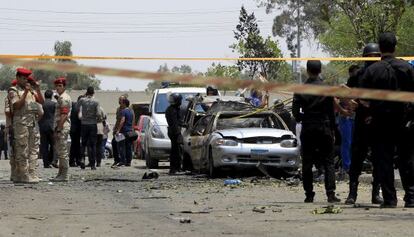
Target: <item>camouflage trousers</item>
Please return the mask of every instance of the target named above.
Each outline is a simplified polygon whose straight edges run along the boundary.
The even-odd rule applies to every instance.
[[[13,140],[14,145],[13,147],[15,170],[15,176],[19,179],[25,179],[28,177],[37,177],[36,173],[38,154],[39,154],[40,136],[39,131],[37,126],[23,126],[20,124],[14,124],[13,128],[14,142]]]
[[[70,129],[69,126],[64,126],[64,127],[59,133],[55,133],[54,153],[59,162],[59,168],[63,168],[63,169],[67,170],[69,166],[69,155],[67,146],[69,133]]]

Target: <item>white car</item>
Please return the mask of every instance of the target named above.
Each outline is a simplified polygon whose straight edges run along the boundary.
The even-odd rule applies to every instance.
[[[188,102],[186,99],[191,96],[194,96],[198,94],[206,94],[206,88],[190,87],[180,87],[176,88],[155,89],[149,108],[151,118],[145,132],[145,145],[144,149],[147,168],[157,168],[160,160],[168,160],[171,147],[171,143],[167,133],[168,127],[165,116],[165,112],[169,105],[168,96],[173,93],[181,94],[183,98],[182,103],[182,108],[185,108]]]

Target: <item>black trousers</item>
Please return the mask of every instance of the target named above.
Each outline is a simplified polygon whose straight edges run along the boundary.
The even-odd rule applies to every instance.
[[[41,131],[40,136],[40,153],[42,157],[43,161],[43,164],[45,167],[51,165],[53,160],[54,152],[53,153],[54,141],[54,134],[53,130],[48,130],[50,131]]]
[[[372,158],[374,162],[374,169],[377,168],[378,182],[380,183],[384,200],[384,204],[388,205],[391,204],[397,204],[397,200],[396,191],[394,183],[394,158],[397,154],[397,145],[399,145],[401,141],[402,126],[403,122],[396,116],[379,116],[373,118],[372,122],[373,126],[372,149]]]
[[[120,158],[118,150],[118,142],[114,139],[116,138],[113,138],[111,144],[112,142],[112,149],[114,161],[115,164],[120,162]]]
[[[81,137],[81,129],[80,127],[77,129],[71,129],[70,134],[71,142],[69,158],[69,163],[73,165],[80,165],[82,157],[81,156],[81,141],[80,143]]]
[[[170,159],[170,170],[173,171],[179,171],[181,170],[182,158],[182,152],[181,147],[182,139],[181,135],[176,135],[168,134],[169,137],[171,142]]]
[[[352,143],[352,152],[350,169],[349,173],[350,183],[357,183],[362,172],[363,163],[368,156],[369,149],[371,148],[371,142],[372,138],[371,135],[373,131],[371,125],[366,124],[363,120],[363,118],[359,118],[358,113],[355,120],[353,140]],[[375,160],[372,158],[373,168],[373,183],[374,185],[378,184],[378,172],[375,163],[374,165]]]
[[[96,165],[96,153],[97,133],[97,125],[95,124],[93,125],[82,125],[81,128],[81,136],[82,140],[81,145],[82,143],[81,150],[82,161],[84,164],[85,158],[85,152],[87,148],[88,153],[89,163],[91,167],[95,167]]]
[[[101,134],[97,134],[96,151],[96,164],[99,165],[100,165],[103,157],[102,145],[103,139],[103,135]]]
[[[329,195],[334,194],[336,188],[335,181],[335,172],[333,152],[334,145],[334,141],[332,136],[332,132],[328,124],[322,123],[303,123],[302,124],[302,129],[300,137],[302,149],[302,169],[303,187],[307,196],[313,194],[313,174],[312,169],[313,165],[321,164],[325,172],[325,184],[326,194]]]
[[[414,126],[403,129],[402,135],[401,145],[399,151],[399,156],[397,160],[397,165],[399,169],[402,184],[405,191],[404,201],[410,204],[414,204],[414,147],[412,143],[414,139]]]

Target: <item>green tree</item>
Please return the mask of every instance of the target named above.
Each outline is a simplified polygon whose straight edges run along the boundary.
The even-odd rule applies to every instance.
[[[160,65],[157,71],[159,73],[168,73],[187,74],[192,74],[192,68],[188,65],[182,64],[184,65],[179,66],[175,66],[171,68],[171,71],[166,63],[162,65]],[[144,90],[148,93],[152,93],[155,89],[161,88],[161,83],[163,82],[157,81],[153,81],[148,84],[146,90]]]
[[[34,69],[33,74],[36,79],[42,81],[42,88],[44,89],[53,88],[53,82],[57,77],[61,76],[65,76],[67,79],[67,88],[77,90],[83,90],[92,85],[95,89],[99,89],[100,82],[94,75],[90,75],[82,73],[68,73],[56,71],[43,70],[39,69]],[[71,42],[67,41],[56,41],[54,46],[55,56],[73,56],[71,48],[72,46]],[[77,62],[73,60],[69,59],[58,59],[54,61],[61,62],[77,64]]]
[[[265,39],[261,36],[254,13],[248,14],[244,7],[242,7],[240,13],[239,22],[234,33],[234,37],[237,41],[236,43],[230,46],[233,50],[235,52],[239,53],[241,58],[275,58],[282,57],[282,53],[278,46],[278,42],[273,40],[269,37]],[[240,60],[236,63],[240,71],[244,71],[246,73],[252,78],[258,73],[260,73],[270,80],[280,80],[279,70],[282,68],[288,68],[286,62],[276,61],[248,61]]]
[[[317,39],[322,45],[325,50],[335,56],[355,56],[360,55],[360,51],[366,43],[372,42],[376,42],[379,34],[385,32],[403,33],[399,29],[404,19],[407,23],[405,27],[409,26],[410,19],[404,17],[406,10],[412,6],[412,1],[402,0],[336,0],[329,1],[321,0],[308,1],[303,0],[263,0],[261,5],[266,7],[269,14],[273,9],[277,9],[282,12],[275,17],[273,28],[274,35],[290,38],[293,42],[297,35],[297,30],[298,26],[305,37]],[[411,32],[414,27],[411,23]]]
[[[210,77],[224,77],[238,79],[247,79],[248,77],[248,75],[242,74],[237,66],[232,65],[230,66],[223,65],[219,63],[218,64],[214,63],[212,63],[212,65],[208,68],[206,73],[203,75]]]
[[[16,73],[14,68],[10,66],[6,65],[4,65],[0,67],[0,90],[7,90],[11,85],[12,80],[16,78],[15,77]]]

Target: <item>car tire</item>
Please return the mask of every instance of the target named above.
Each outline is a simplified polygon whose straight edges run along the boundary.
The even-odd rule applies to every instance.
[[[159,161],[155,159],[151,158],[151,156],[149,152],[145,157],[146,164],[147,168],[152,169],[158,168],[159,165]]]
[[[218,175],[218,170],[214,165],[214,161],[211,148],[209,149],[208,160],[208,174],[210,178],[216,178]]]

